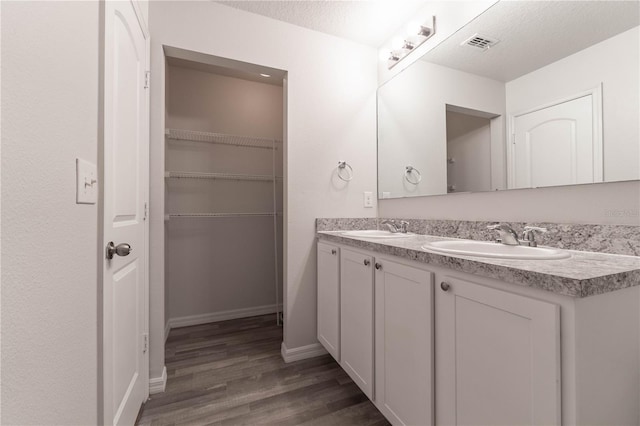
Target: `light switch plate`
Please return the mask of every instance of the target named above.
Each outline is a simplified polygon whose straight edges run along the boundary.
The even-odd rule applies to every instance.
[[[371,192],[364,192],[364,207],[367,208],[372,208],[373,206],[373,193]]]
[[[76,161],[76,204],[96,204],[97,202],[98,189],[97,174],[97,166],[83,159],[77,158]]]

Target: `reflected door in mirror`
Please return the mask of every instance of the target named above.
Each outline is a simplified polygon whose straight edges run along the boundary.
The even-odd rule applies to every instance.
[[[513,137],[509,165],[511,169],[511,179],[510,188],[525,188],[600,182],[602,181],[602,146],[597,131],[599,122],[593,107],[593,94],[535,110],[514,117],[512,133]]]

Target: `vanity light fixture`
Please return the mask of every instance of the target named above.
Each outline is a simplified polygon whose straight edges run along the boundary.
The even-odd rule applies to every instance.
[[[406,37],[403,43],[394,43],[387,59],[388,70],[392,68],[403,59],[435,34],[435,15],[429,21],[421,25],[417,25]]]

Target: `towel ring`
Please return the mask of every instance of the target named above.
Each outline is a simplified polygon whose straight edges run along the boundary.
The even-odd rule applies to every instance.
[[[338,164],[338,171],[337,173],[339,178],[344,181],[347,182],[351,181],[353,178],[353,168],[345,161],[340,161]],[[347,170],[346,175],[346,177],[342,175],[344,170]]]
[[[420,183],[422,178],[419,170],[411,166],[406,166],[405,174],[404,176],[406,181],[413,185],[417,185]],[[417,179],[413,180],[410,179],[410,175],[411,176],[414,171],[416,175],[417,173]]]

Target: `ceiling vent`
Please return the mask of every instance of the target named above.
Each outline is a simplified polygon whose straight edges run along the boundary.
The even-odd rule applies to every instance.
[[[461,46],[468,46],[476,48],[482,50],[487,50],[500,42],[498,39],[494,39],[480,35],[477,33],[472,36],[461,43]]]

